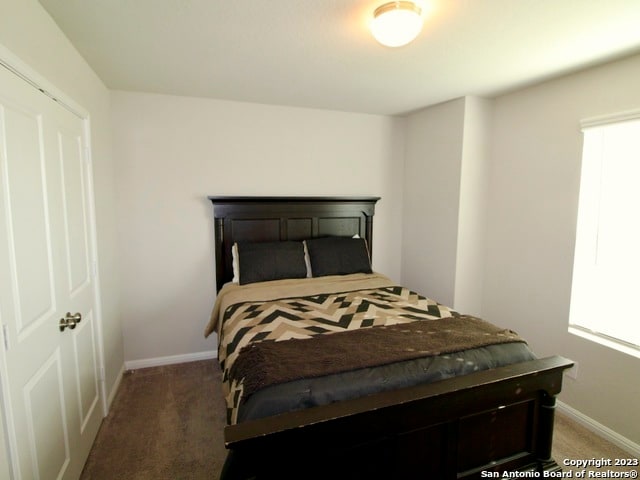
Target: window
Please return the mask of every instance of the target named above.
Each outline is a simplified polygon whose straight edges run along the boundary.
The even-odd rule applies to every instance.
[[[640,358],[640,310],[637,305],[640,294],[640,111],[620,117],[590,121],[582,123],[584,138],[581,179],[569,324],[570,332],[633,355]]]

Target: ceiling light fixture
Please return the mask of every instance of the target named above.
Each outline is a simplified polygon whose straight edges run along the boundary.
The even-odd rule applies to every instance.
[[[374,37],[377,41],[386,46],[393,47],[399,47],[407,44],[416,38],[421,30],[423,22],[422,15],[422,9],[412,1],[393,1],[379,6],[374,12],[374,17],[371,23],[371,30]]]

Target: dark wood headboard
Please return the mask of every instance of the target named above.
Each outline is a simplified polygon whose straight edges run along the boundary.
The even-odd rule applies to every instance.
[[[215,230],[216,291],[233,278],[232,257],[231,249],[234,242],[243,241],[258,242],[296,240],[327,236],[352,236],[356,234],[367,240],[370,256],[372,251],[373,217],[376,203],[380,197],[257,197],[208,196],[209,200],[213,203]]]

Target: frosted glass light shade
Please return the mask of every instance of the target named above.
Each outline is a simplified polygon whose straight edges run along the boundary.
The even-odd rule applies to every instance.
[[[371,30],[374,37],[378,42],[386,46],[393,47],[397,47],[405,45],[409,43],[417,37],[421,30],[423,22],[421,14],[421,9],[414,3],[410,1],[394,1],[382,5],[374,11],[374,17],[371,23]]]

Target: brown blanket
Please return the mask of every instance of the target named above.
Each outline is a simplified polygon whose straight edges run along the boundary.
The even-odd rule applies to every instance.
[[[412,322],[407,324],[374,327],[317,336],[309,339],[293,339],[285,341],[269,341],[255,342],[242,349],[231,370],[231,377],[244,380],[243,398],[247,398],[253,393],[265,387],[298,379],[315,377],[424,357],[440,355],[494,344],[518,342],[527,343],[519,335],[472,316],[457,317]]]

